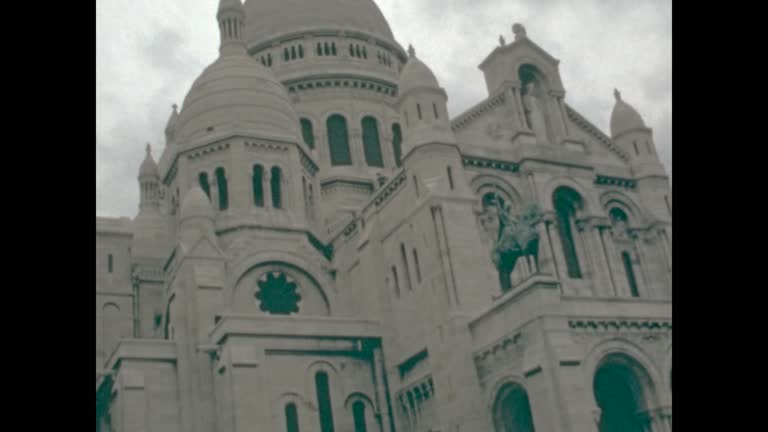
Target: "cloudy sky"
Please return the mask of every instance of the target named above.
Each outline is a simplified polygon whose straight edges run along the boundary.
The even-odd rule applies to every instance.
[[[560,60],[561,75],[567,92],[566,101],[606,133],[613,102],[613,88],[619,88],[625,100],[637,109],[654,132],[657,146],[667,170],[671,174],[672,91],[672,0],[376,0],[401,45],[413,44],[420,58],[431,66],[449,96],[449,111],[454,117],[487,96],[484,80],[477,66],[498,43],[498,35],[503,34],[508,41],[513,40],[511,25],[518,21],[525,25],[529,38]],[[164,127],[174,102],[180,105],[194,79],[218,56],[218,34],[215,17],[218,0],[97,0],[96,93],[96,211],[99,216],[135,216],[138,208],[138,188],[136,178],[146,142],[153,143],[153,153],[158,159],[164,144]]]

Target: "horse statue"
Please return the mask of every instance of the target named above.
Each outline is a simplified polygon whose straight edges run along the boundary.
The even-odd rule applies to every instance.
[[[543,219],[543,213],[536,203],[526,205],[518,216],[514,214],[510,205],[501,203],[497,200],[496,205],[498,210],[499,224],[499,234],[492,250],[492,259],[498,270],[503,291],[511,289],[510,275],[514,269],[519,258],[533,257],[534,266],[538,267],[539,236],[536,227]]]

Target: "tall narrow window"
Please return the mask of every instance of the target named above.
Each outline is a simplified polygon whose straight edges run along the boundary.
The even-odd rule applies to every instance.
[[[287,47],[285,48],[284,49],[284,61],[288,61],[289,59],[289,52]]]
[[[415,248],[412,251],[417,280],[417,281],[420,285],[422,276],[421,275],[420,266],[417,251]]]
[[[377,122],[375,118],[368,116],[362,119],[363,140],[364,152],[366,163],[370,166],[383,167],[383,160],[380,143]]]
[[[267,60],[268,66],[272,67],[272,58],[271,53],[268,53],[267,56]]]
[[[398,274],[396,266],[393,265],[391,268],[393,281],[393,285],[395,293],[398,298],[400,297],[400,290],[399,283]]]
[[[334,41],[331,45],[331,49],[332,55],[336,56],[337,54],[337,52],[335,43]]]
[[[392,141],[394,157],[396,166],[399,167],[401,166],[402,150],[401,146],[402,142],[402,133],[401,128],[399,124],[396,123],[392,125]]]
[[[435,103],[433,103],[433,108],[434,118],[437,119],[439,118],[438,111],[437,107]]]
[[[253,189],[254,205],[258,207],[264,207],[264,196],[263,183],[264,171],[262,165],[256,164],[253,168],[253,175],[252,179]]]
[[[363,53],[363,58],[366,59],[367,59],[367,50],[365,46],[363,48],[362,55]]]
[[[420,104],[417,104],[417,109],[418,119],[421,120],[422,120],[422,113],[421,109]]]
[[[636,155],[639,155],[639,151],[638,149],[637,142],[635,141],[633,141],[633,144]]]
[[[365,417],[365,406],[363,402],[358,400],[359,401],[354,402],[352,407],[353,409],[353,416],[354,422],[355,432],[367,432],[367,429]]]
[[[355,53],[354,48],[352,44],[350,44],[349,47],[349,55],[353,57],[355,56]]]
[[[304,52],[303,47],[304,46],[300,45],[298,47],[299,58],[303,58],[304,56]]]
[[[328,143],[329,141],[331,165],[351,165],[352,163],[349,145],[348,134],[346,119],[342,115],[334,114],[328,118],[327,123]]]
[[[403,243],[401,243],[400,248],[402,263],[405,273],[404,277],[406,281],[406,285],[409,291],[412,291],[412,286],[410,276],[409,266],[405,247]]]
[[[454,184],[452,174],[452,168],[449,166],[447,166],[447,177],[449,182],[449,186],[452,191],[454,188]]]
[[[302,131],[302,135],[306,145],[311,149],[315,148],[313,128],[312,122],[306,118],[301,118],[300,123]]]
[[[356,45],[356,57],[361,58],[362,56],[359,44],[357,47]]]
[[[270,177],[271,188],[272,202],[273,208],[277,209],[281,208],[281,171],[280,167],[274,166],[271,170],[271,179]]]
[[[287,432],[299,432],[299,428],[297,408],[294,403],[290,403],[285,406],[285,410],[286,426]]]
[[[108,272],[111,273],[113,272],[113,256],[114,255],[110,254],[108,256]]]
[[[631,295],[634,297],[639,297],[639,293],[634,272],[631,257],[627,251],[622,252],[622,257],[630,289]]]
[[[334,432],[334,427],[331,399],[329,389],[329,381],[327,373],[323,372],[318,372],[315,376],[315,380],[317,395],[321,432]]]
[[[208,178],[208,174],[205,172],[203,172],[199,174],[199,183],[201,188],[205,193],[208,197],[210,200],[210,187]]]
[[[297,53],[296,48],[297,47],[293,46],[291,48],[291,59],[293,60],[297,58]]]
[[[220,167],[216,169],[215,174],[218,188],[219,200],[219,210],[226,210],[228,207],[228,196],[227,181],[224,169]]]
[[[566,264],[569,277],[577,279],[582,277],[579,262],[572,230],[572,226],[577,210],[581,204],[581,199],[579,195],[571,189],[562,187],[556,190],[554,194],[554,205],[557,217],[557,225],[562,244],[563,252],[565,256]]]
[[[419,197],[419,189],[418,180],[416,176],[415,175],[411,178],[413,178],[413,182],[416,196]]]
[[[323,54],[322,48],[322,44],[319,42],[318,41],[316,53],[318,56],[322,56]]]

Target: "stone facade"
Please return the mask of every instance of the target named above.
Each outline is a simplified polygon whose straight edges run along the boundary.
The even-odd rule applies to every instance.
[[[671,284],[671,190],[655,149],[651,130],[617,91],[609,137],[567,104],[557,60],[530,39],[521,25],[514,25],[514,42],[502,41],[481,64],[490,96],[454,119],[447,118],[447,94],[413,49],[402,49],[373,0],[259,1],[221,0],[217,17],[221,34],[221,56],[198,78],[180,109],[175,106],[167,124],[165,150],[156,164],[149,147],[138,175],[142,199],[135,219],[97,218],[96,349],[97,431],[135,432],[294,431],[533,431],[544,432],[671,431],[672,355]],[[500,274],[490,256],[500,224],[495,202],[508,203],[514,212],[533,202],[542,209],[537,255],[520,258],[509,275]]]

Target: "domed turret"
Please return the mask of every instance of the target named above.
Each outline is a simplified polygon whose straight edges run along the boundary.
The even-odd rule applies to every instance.
[[[614,94],[616,101],[612,113],[610,121],[611,135],[615,138],[622,134],[632,130],[641,129],[647,129],[646,125],[642,118],[636,110],[622,99],[619,91],[614,89]]]
[[[447,95],[430,68],[417,58],[413,46],[409,46],[409,59],[401,72],[398,105],[401,117],[405,122],[404,146],[403,153],[407,154],[409,150],[421,144],[432,142],[455,143],[455,137],[451,129],[447,108]]]
[[[146,154],[145,158],[140,166],[139,175],[139,179],[159,179],[159,172],[158,167],[151,154],[151,147],[148,142],[145,149],[146,150]]]
[[[213,220],[214,216],[213,210],[210,202],[204,191],[196,183],[186,194],[182,202],[180,213],[180,218],[182,223],[186,220],[198,218]]]
[[[285,89],[276,79],[272,72],[246,54],[243,38],[244,9],[238,0],[221,0],[218,17],[221,34],[220,56],[195,81],[186,97],[175,125],[176,139],[190,139],[226,128],[244,129],[269,138],[297,141],[299,120],[292,106]]]

